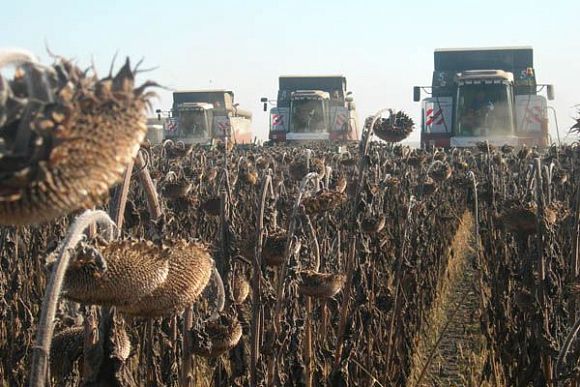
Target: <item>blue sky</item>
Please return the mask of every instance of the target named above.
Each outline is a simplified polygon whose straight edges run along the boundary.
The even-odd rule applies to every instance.
[[[538,82],[555,84],[556,99],[552,104],[557,109],[561,132],[570,127],[580,101],[580,1],[481,1],[475,2],[446,0],[434,1],[312,1],[187,1],[183,0],[149,1],[60,1],[2,0],[2,21],[0,25],[0,47],[18,47],[30,49],[47,61],[45,41],[55,53],[76,58],[81,65],[88,66],[92,60],[105,73],[115,52],[136,59],[145,58],[145,67],[159,67],[143,76],[175,89],[218,88],[234,89],[239,104],[254,112],[254,127],[259,137],[266,138],[268,116],[261,111],[260,96],[275,97],[278,76],[282,74],[343,74],[347,76],[349,88],[354,94],[361,119],[385,106],[407,110],[419,121],[420,105],[412,101],[412,86],[430,84],[433,67],[433,49],[441,47],[530,45],[535,48],[535,65]],[[171,105],[171,93],[162,91],[157,106],[166,109]]]

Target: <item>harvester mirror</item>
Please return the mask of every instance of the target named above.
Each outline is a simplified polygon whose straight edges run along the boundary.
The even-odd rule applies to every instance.
[[[161,109],[157,109],[156,112],[158,121],[159,120],[161,120]]]
[[[554,95],[554,86],[550,84],[551,85],[547,85],[547,99],[550,100],[554,100],[555,96]]]
[[[265,112],[267,111],[267,107],[268,99],[266,97],[262,97],[260,100],[263,104],[263,111]]]
[[[413,89],[413,99],[415,102],[419,102],[421,97],[421,88],[416,86]]]

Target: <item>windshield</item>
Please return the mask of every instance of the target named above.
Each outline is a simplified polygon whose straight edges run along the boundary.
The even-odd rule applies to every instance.
[[[298,99],[292,101],[291,123],[290,128],[290,132],[326,132],[328,127],[326,114],[328,101],[323,99]]]
[[[186,110],[180,112],[179,121],[180,135],[186,137],[206,137],[208,132],[207,123],[207,116],[205,110]]]
[[[508,83],[495,83],[493,84],[477,84],[461,85],[458,90],[457,105],[457,136],[479,136],[502,135],[509,135],[514,133],[513,101],[512,90]]]

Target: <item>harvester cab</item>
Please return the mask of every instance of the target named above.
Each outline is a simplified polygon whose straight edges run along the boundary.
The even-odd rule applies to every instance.
[[[274,142],[294,141],[298,142],[319,141],[356,141],[358,137],[358,119],[352,94],[346,91],[346,78],[342,76],[285,76],[279,78],[279,89],[275,107],[270,110],[270,126],[269,139]],[[261,99],[264,106],[266,112],[269,101],[266,97]]]
[[[170,115],[165,124],[165,138],[180,141],[189,144],[196,144],[207,145],[217,140],[222,140],[226,138],[237,143],[248,143],[252,140],[251,125],[252,116],[250,112],[241,109],[234,102],[234,95],[232,91],[216,90],[207,90],[203,91],[195,91],[173,92],[173,105]]]
[[[178,113],[179,119],[178,123],[181,130],[180,135],[188,138],[205,140],[212,135],[211,131],[213,122],[213,115],[214,109],[212,104],[206,103],[186,103],[179,104],[178,109]]]
[[[330,109],[330,96],[328,92],[317,90],[312,90],[308,91],[297,91],[291,93],[290,124],[290,133],[324,133],[325,135],[329,133]]]
[[[546,146],[549,142],[546,98],[537,94],[540,89],[546,88],[548,99],[553,99],[553,87],[549,85],[537,85],[533,65],[533,50],[528,47],[512,48],[470,49],[441,49],[435,51],[435,68],[431,88],[431,97],[422,100],[422,122],[421,143],[422,147],[469,147],[486,140],[493,145],[511,144],[516,145],[520,144]],[[421,90],[426,87],[414,87],[414,101],[420,100]]]
[[[457,113],[457,133],[466,137],[488,137],[501,135],[511,137],[515,136],[515,122],[513,102],[513,74],[498,70],[471,70],[457,74],[457,80],[458,84],[456,109]]]

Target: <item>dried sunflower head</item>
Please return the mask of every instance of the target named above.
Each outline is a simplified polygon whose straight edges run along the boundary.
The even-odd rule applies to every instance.
[[[300,273],[300,282],[298,288],[299,292],[303,295],[318,298],[330,298],[337,294],[343,287],[346,281],[346,277],[344,274],[322,273],[308,270]]]
[[[398,142],[403,140],[410,135],[414,128],[414,122],[407,114],[401,111],[395,113],[391,111],[391,113],[388,118],[380,118],[375,122],[373,130],[376,136],[385,141],[390,142]],[[366,128],[370,127],[374,117],[368,117],[365,122]]]
[[[29,63],[17,67],[12,80],[6,80],[0,76],[0,224],[23,225],[41,223],[99,203],[113,184],[117,183],[128,165],[136,154],[146,133],[145,108],[152,94],[145,91],[153,83],[145,83],[142,87],[134,88],[134,80],[136,69],[132,69],[128,60],[116,75],[100,79],[91,71],[83,71],[69,61],[60,58],[54,65],[46,66]]]
[[[234,348],[238,343],[242,335],[242,327],[236,316],[222,315],[219,319],[210,321],[204,326],[195,328],[190,332],[192,345],[191,351],[196,354],[206,357],[216,357]],[[201,341],[199,338],[203,338]]]
[[[302,203],[304,206],[305,210],[308,215],[319,214],[327,212],[335,209],[339,207],[344,204],[347,200],[347,196],[345,193],[337,191],[319,191],[314,195],[303,199]]]
[[[83,352],[84,329],[83,326],[75,326],[64,330],[54,335],[52,339],[50,354],[50,367],[51,375],[57,382],[61,382],[69,378],[73,373],[75,363],[82,358]]]
[[[570,129],[571,134],[572,133],[575,133],[580,134],[580,116],[574,120],[576,121],[574,124]]]
[[[67,269],[63,286],[65,297],[80,303],[88,304],[120,306],[133,303],[150,294],[165,282],[168,276],[170,254],[169,249],[160,247],[149,241],[128,239],[115,241],[108,243],[97,243],[95,247],[81,248]]]
[[[244,303],[250,292],[250,284],[246,278],[242,275],[237,275],[234,279],[233,295],[235,303],[239,305],[240,304]]]
[[[262,252],[262,258],[265,264],[269,266],[277,266],[281,265],[284,261],[285,255],[285,248],[288,240],[287,231],[282,229],[279,229],[270,234],[266,239],[264,245]]]
[[[184,240],[169,240],[164,242],[169,252],[169,270],[166,280],[151,293],[141,298],[137,302],[119,307],[118,310],[127,314],[144,317],[154,317],[171,315],[183,311],[187,305],[191,305],[196,300],[208,283],[214,266],[214,262],[208,250],[203,246],[197,243],[190,243]]]

